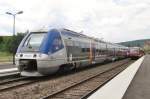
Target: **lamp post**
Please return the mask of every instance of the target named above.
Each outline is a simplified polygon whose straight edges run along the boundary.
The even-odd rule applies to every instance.
[[[23,12],[24,11],[20,11],[16,13],[14,13],[6,12],[6,14],[14,16],[13,17],[13,39],[15,37],[15,19],[17,14],[22,14]],[[13,64],[15,65],[15,51],[13,49]],[[14,49],[16,48],[12,48]],[[14,41],[15,40],[13,40],[13,41]]]

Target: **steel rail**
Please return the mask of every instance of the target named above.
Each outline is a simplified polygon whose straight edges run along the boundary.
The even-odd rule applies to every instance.
[[[105,84],[111,80],[120,73],[123,71],[120,71],[114,75],[109,79],[105,81],[101,84],[95,88],[84,95],[79,99],[86,99],[100,88],[105,85]],[[130,62],[129,62],[125,64],[123,65],[126,66],[130,64]]]
[[[84,79],[81,81],[77,83],[75,83],[71,85],[61,89],[55,92],[41,98],[39,99],[48,99],[61,93],[74,87],[78,85],[86,82],[90,80],[103,74],[112,70],[121,66],[129,63],[129,61],[127,62],[125,62],[118,65],[110,69],[105,71],[92,76],[93,77],[91,77]]]

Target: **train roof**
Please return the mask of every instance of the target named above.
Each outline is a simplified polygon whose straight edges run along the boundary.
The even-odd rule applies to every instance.
[[[71,30],[67,29],[63,29],[61,30],[66,32],[61,32],[64,34],[75,37],[84,37],[89,38],[89,37],[85,35]]]
[[[90,37],[86,35],[80,33],[67,29],[63,29],[61,30],[66,32],[63,32],[63,34],[68,35],[74,37],[81,37],[91,39],[95,41],[100,42],[106,43],[117,47],[119,48],[123,48],[128,49],[128,47],[114,43],[108,42],[103,41],[98,38]]]
[[[81,32],[77,32],[64,28],[60,28],[62,29],[56,29],[62,32],[61,33],[64,35],[67,35],[73,37],[79,37],[84,38],[91,39],[97,42],[101,42],[109,44],[115,46],[119,48],[126,48],[127,50],[128,47],[121,45],[109,42],[105,42],[105,41],[98,39],[100,38],[90,37],[84,34],[79,33]],[[34,33],[44,32],[48,32],[48,29],[38,29],[40,30],[32,31]]]
[[[66,31],[62,33],[65,35],[68,35],[74,37],[81,37],[91,39],[95,41],[98,41],[106,43],[106,42],[103,41],[97,38],[87,36],[87,35],[79,33],[80,32],[76,32],[68,29],[63,28],[65,29],[60,30],[62,31]]]

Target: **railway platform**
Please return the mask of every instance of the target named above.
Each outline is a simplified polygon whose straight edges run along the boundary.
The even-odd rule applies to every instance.
[[[88,99],[150,99],[150,93],[149,95],[150,89],[150,55],[145,55],[132,64],[122,72],[115,77],[98,90],[90,96],[89,95]]]
[[[12,62],[0,62],[0,70],[3,69],[15,68],[15,65],[12,64]]]
[[[18,73],[18,69],[15,67],[16,66],[11,63],[13,62],[0,62],[0,77],[2,77],[12,75]]]
[[[144,60],[142,64],[136,74],[127,90],[125,94],[124,95],[123,99],[150,99],[150,55],[146,55]]]

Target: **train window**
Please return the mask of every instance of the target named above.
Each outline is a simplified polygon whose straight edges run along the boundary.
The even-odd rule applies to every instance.
[[[82,52],[86,52],[86,48],[82,48]]]
[[[54,52],[62,48],[63,44],[62,45],[62,41],[60,37],[57,37],[53,40],[52,45],[52,52]]]
[[[24,44],[24,46],[31,48],[39,48],[41,44],[44,37],[45,33],[34,33],[32,34],[31,34]]]
[[[90,52],[90,48],[86,48],[86,51],[89,52]]]
[[[98,49],[96,49],[96,52],[98,52]]]
[[[66,46],[73,46],[73,41],[71,40],[65,40]]]

